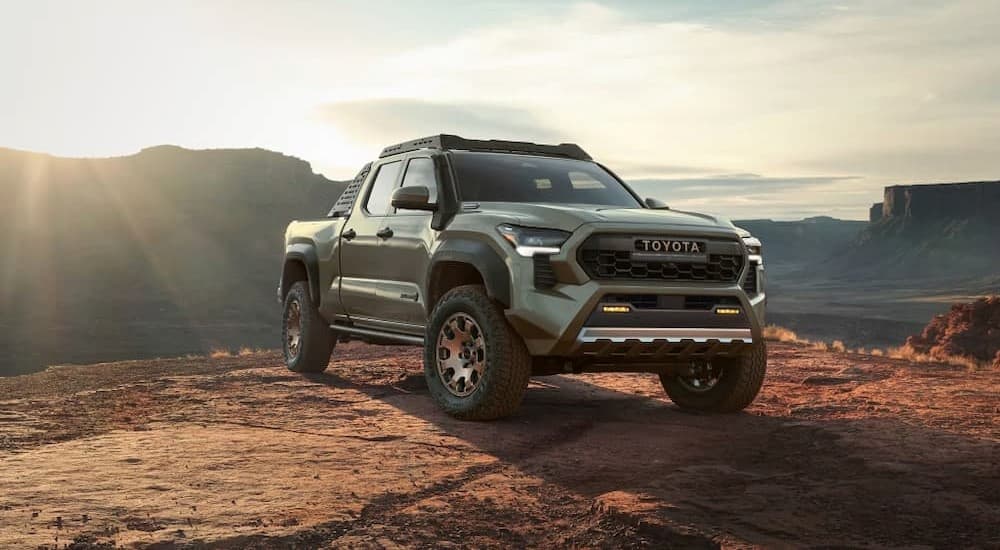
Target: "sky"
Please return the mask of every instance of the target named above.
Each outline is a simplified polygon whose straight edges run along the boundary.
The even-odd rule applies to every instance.
[[[585,2],[470,0],[461,2],[315,1],[100,1],[0,0],[0,146],[77,157],[128,155],[148,146],[169,143],[191,148],[262,147],[301,157],[330,179],[347,179],[388,144],[435,133],[541,142],[576,142],[646,195],[659,197],[675,208],[713,212],[733,218],[797,219],[818,214],[862,220],[884,185],[1000,179],[1000,2],[989,0],[856,2],[716,0]]]

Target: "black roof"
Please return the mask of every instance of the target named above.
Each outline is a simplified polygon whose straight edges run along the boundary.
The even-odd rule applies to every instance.
[[[459,136],[447,134],[434,135],[389,146],[383,149],[379,157],[380,158],[427,148],[445,150],[458,150],[533,154],[562,157],[588,161],[593,159],[579,146],[571,143],[564,143],[557,145],[548,145],[525,142],[494,140],[480,140],[466,139]]]

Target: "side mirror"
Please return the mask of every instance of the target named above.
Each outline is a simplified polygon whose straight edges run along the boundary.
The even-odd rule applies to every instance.
[[[655,198],[649,197],[644,200],[647,207],[651,209],[661,209],[670,210],[669,206],[665,202]]]
[[[398,189],[393,192],[391,199],[391,206],[399,209],[416,210],[433,211],[437,210],[437,204],[429,202],[430,198],[430,191],[427,187],[421,186],[406,186]]]

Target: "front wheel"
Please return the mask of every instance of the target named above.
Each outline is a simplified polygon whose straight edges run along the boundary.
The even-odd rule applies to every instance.
[[[681,375],[670,373],[660,373],[660,380],[667,394],[674,403],[684,409],[712,412],[736,412],[742,410],[751,404],[756,397],[763,383],[766,371],[767,358],[765,344],[754,345],[751,353],[737,358],[718,360],[701,365],[689,374]]]
[[[510,415],[519,407],[528,384],[531,370],[531,359],[522,339],[507,322],[501,308],[489,298],[482,286],[468,285],[455,288],[444,295],[432,311],[425,338],[424,359],[425,376],[432,397],[449,414],[458,418],[472,420],[492,420]]]

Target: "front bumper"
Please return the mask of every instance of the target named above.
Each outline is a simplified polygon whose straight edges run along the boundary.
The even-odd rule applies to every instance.
[[[587,275],[577,261],[577,248],[593,233],[645,234],[652,232],[681,237],[718,237],[739,239],[733,232],[724,228],[672,228],[597,223],[581,226],[550,260],[557,284],[550,288],[537,288],[534,283],[534,263],[531,258],[507,255],[512,277],[511,307],[505,312],[509,321],[522,337],[532,356],[604,358],[608,360],[671,361],[697,357],[732,356],[747,353],[753,344],[762,340],[766,303],[762,262],[745,262],[739,280],[733,283],[654,280],[594,280]],[[634,326],[614,326],[611,321],[598,326],[588,321],[601,303],[611,295],[655,295],[716,297],[737,304],[745,314],[743,323],[738,326],[690,326]],[[758,278],[758,292],[749,296],[740,285],[752,268]]]

